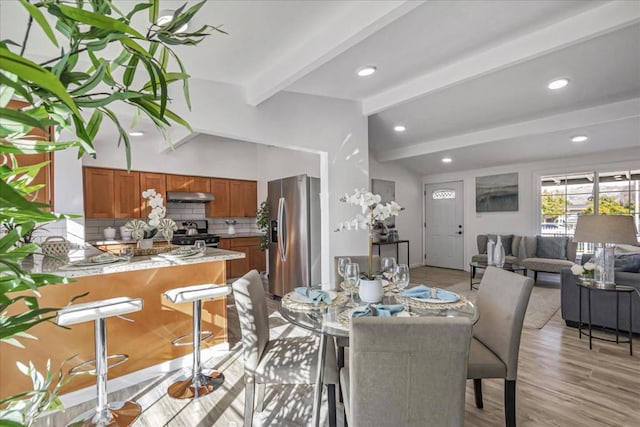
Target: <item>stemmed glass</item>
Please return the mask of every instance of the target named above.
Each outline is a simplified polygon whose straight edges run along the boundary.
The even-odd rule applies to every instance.
[[[396,265],[396,261],[395,258],[391,257],[383,257],[381,260],[382,271],[383,277],[389,281],[393,281],[394,270]]]
[[[351,263],[351,259],[348,257],[341,257],[339,258],[338,259],[338,266],[337,264],[338,272],[339,276],[343,278],[344,281],[345,273],[345,268],[347,264]]]
[[[400,291],[404,290],[408,286],[410,282],[410,275],[409,268],[407,264],[399,264],[395,267],[394,274],[394,280],[395,284]]]
[[[344,281],[346,285],[350,291],[350,300],[347,306],[351,307],[355,307],[356,305],[353,298],[353,295],[355,288],[358,284],[360,279],[359,274],[359,265],[356,263],[349,263],[345,265],[344,276]]]
[[[121,248],[119,253],[121,258],[123,258],[129,261],[133,258],[134,254],[134,251],[132,247],[129,246]]]

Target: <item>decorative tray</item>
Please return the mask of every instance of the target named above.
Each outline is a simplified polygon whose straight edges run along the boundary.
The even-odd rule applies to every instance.
[[[404,304],[411,307],[435,310],[446,310],[464,307],[468,304],[468,300],[463,296],[459,294],[459,300],[451,302],[430,302],[433,300],[427,299],[428,300],[414,298],[410,297],[404,297],[398,294],[395,298],[397,302]]]
[[[352,315],[355,310],[359,310],[364,307],[355,307],[348,309],[344,310],[337,315],[337,320],[343,327],[350,328],[351,323]],[[416,313],[411,312],[406,309],[405,310],[392,317],[418,317],[420,316]]]
[[[346,295],[333,291],[328,291],[332,299],[331,305],[325,302],[321,302],[317,305],[312,302],[305,302],[301,300],[299,295],[294,291],[284,295],[281,301],[282,306],[290,310],[299,311],[308,311],[323,310],[332,307],[338,307],[347,303],[348,299]]]

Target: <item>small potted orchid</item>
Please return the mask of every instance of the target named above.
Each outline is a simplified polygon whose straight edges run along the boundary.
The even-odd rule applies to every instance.
[[[173,232],[178,229],[176,223],[171,219],[165,217],[166,213],[166,209],[163,205],[163,197],[153,189],[148,189],[142,192],[142,197],[146,199],[148,204],[152,209],[148,216],[149,220],[148,223],[140,219],[132,219],[125,224],[125,228],[132,230],[132,236],[138,243],[139,249],[148,249],[153,246],[153,242],[152,238],[160,231],[165,239],[169,244],[173,237]]]
[[[360,280],[360,296],[363,301],[370,302],[375,302],[380,300],[383,295],[383,291],[382,282],[380,278],[374,276],[374,272],[372,268],[374,229],[376,223],[381,222],[393,216],[397,216],[404,208],[399,205],[394,201],[387,203],[381,203],[381,196],[364,190],[356,189],[351,195],[345,194],[339,201],[352,205],[361,207],[361,214],[357,214],[353,219],[339,223],[338,228],[334,231],[351,230],[368,230],[369,236],[368,270],[366,275]]]
[[[588,281],[593,281],[596,266],[593,262],[588,262],[583,265],[574,264],[571,268],[572,273],[577,276],[581,276],[582,279]]]

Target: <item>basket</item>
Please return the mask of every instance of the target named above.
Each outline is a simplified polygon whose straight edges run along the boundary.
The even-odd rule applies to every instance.
[[[134,256],[142,256],[157,255],[157,254],[169,252],[180,247],[181,246],[175,245],[167,245],[165,246],[156,246],[151,248],[143,249],[138,248],[134,248]]]
[[[41,245],[42,251],[44,255],[51,256],[66,256],[69,252],[71,248],[71,243],[69,242],[61,236],[49,236]]]

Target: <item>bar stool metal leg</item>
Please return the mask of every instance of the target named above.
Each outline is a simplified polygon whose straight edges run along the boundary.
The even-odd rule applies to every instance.
[[[98,426],[103,427],[107,426],[120,427],[130,426],[141,414],[141,406],[137,403],[130,401],[108,403],[107,394],[107,376],[108,368],[107,357],[106,326],[105,318],[99,318],[95,320],[94,332],[95,350],[95,358],[97,382],[96,384],[97,392],[97,406],[77,417],[67,424],[67,426],[80,426],[85,427]]]
[[[192,375],[187,379],[175,382],[169,387],[167,392],[171,397],[179,399],[189,399],[204,396],[214,391],[222,385],[224,381],[224,376],[221,372],[213,371],[207,374],[202,373],[200,350],[201,336],[201,299],[193,300],[193,368]]]

